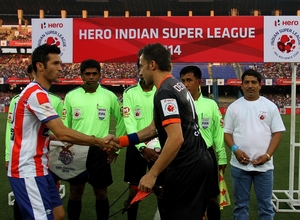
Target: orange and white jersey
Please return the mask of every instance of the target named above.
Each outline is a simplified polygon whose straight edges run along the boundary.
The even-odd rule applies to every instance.
[[[18,178],[41,176],[47,175],[48,173],[47,143],[49,138],[49,130],[44,123],[59,117],[58,115],[52,106],[48,95],[48,91],[43,88],[36,82],[32,82],[23,90],[16,102],[12,119],[11,140],[11,148],[10,161],[8,169],[8,176]]]

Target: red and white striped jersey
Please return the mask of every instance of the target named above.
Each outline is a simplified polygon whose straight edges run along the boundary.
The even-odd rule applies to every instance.
[[[13,115],[12,124],[11,137],[13,141],[12,142],[9,167],[8,168],[8,176],[18,178],[41,176],[48,175],[48,170],[47,144],[49,137],[49,130],[44,123],[59,117],[55,110],[53,108],[48,95],[48,91],[41,87],[41,85],[36,82],[32,82],[23,90],[16,102]]]

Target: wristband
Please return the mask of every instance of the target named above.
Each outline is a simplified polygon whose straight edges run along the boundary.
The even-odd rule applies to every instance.
[[[272,160],[271,159],[270,155],[267,153],[264,154],[268,157],[268,161]]]
[[[139,138],[137,134],[138,133],[133,133],[131,134],[122,136],[118,138],[119,142],[120,145],[122,146],[126,146],[138,144],[140,143]]]
[[[235,145],[234,144],[231,148],[232,153],[235,153],[239,148],[239,147]]]

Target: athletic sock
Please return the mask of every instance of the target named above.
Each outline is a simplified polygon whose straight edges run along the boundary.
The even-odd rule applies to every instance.
[[[104,199],[106,200],[96,200],[96,206],[97,220],[108,220],[109,216],[109,203],[108,199]]]
[[[80,219],[80,215],[82,206],[82,202],[81,200],[75,201],[73,201],[69,199],[67,207],[68,217],[69,220],[78,220]]]

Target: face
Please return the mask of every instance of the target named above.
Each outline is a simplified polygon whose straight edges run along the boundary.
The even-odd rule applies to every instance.
[[[82,78],[84,82],[88,85],[92,86],[99,83],[100,78],[101,76],[100,72],[98,72],[97,68],[87,68],[83,71],[82,76]]]
[[[193,72],[191,72],[181,75],[181,80],[182,82],[191,94],[193,96],[198,93],[199,93],[199,88],[201,85],[201,79],[198,79],[195,77]]]
[[[140,66],[139,71],[139,76],[140,78],[143,77],[143,81],[144,79],[146,85],[152,85],[154,83],[153,80],[153,74],[149,67],[152,64],[148,64],[146,60],[144,59],[143,54],[140,56],[140,60],[139,62]]]
[[[51,83],[54,82],[58,82],[59,80],[59,75],[62,70],[62,65],[61,67],[62,62],[59,54],[50,54],[48,55],[50,59],[48,60],[46,68],[42,63],[42,65],[44,70],[43,71],[45,72],[44,76],[47,81]]]
[[[248,76],[246,75],[242,83],[241,88],[244,94],[244,98],[247,100],[252,101],[257,100],[259,97],[259,92],[261,88],[261,86],[256,77],[252,76]]]

